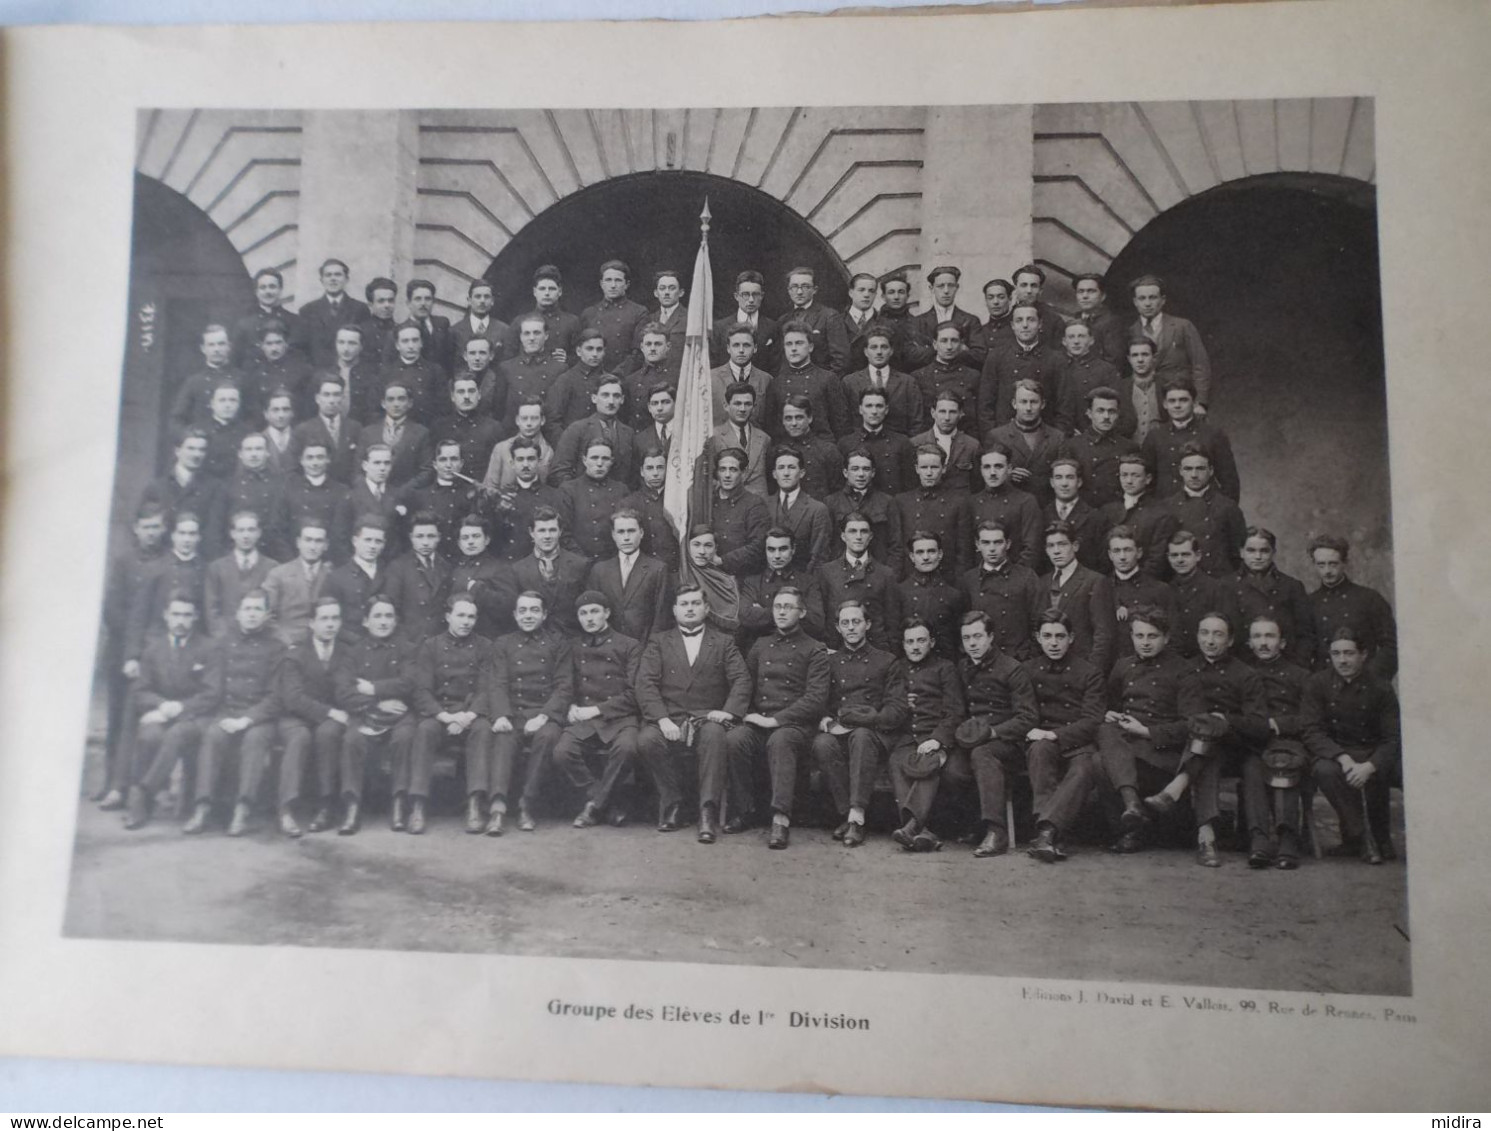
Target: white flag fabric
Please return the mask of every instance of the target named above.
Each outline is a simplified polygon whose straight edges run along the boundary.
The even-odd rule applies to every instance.
[[[687,532],[695,521],[707,521],[707,516],[693,516],[691,509],[697,497],[695,479],[697,473],[708,474],[700,462],[714,425],[709,350],[713,303],[712,279],[707,240],[709,212],[706,203],[701,226],[701,239],[690,288],[685,341],[678,382],[672,444],[664,487],[663,504],[687,553]]]

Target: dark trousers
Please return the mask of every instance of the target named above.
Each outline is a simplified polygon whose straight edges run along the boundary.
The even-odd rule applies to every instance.
[[[426,717],[417,724],[408,759],[401,760],[395,751],[393,782],[393,792],[406,794],[412,798],[428,797],[434,762],[442,745],[447,742],[460,745],[463,750],[467,792],[487,792],[490,775],[492,736],[489,722],[478,716],[465,731],[455,735],[448,734],[446,724],[433,717]]]
[[[468,773],[468,791],[474,792],[483,787],[492,799],[506,799],[509,793],[518,756],[522,748],[526,747],[527,756],[519,802],[525,808],[533,806],[538,799],[546,771],[562,733],[560,727],[550,720],[532,736],[522,734],[522,722],[514,717],[514,731],[492,735],[492,762],[489,780],[482,787],[473,782]]]
[[[714,805],[718,814],[724,802],[727,778],[727,730],[719,723],[706,721],[698,724],[692,747],[682,742],[669,742],[656,724],[648,724],[642,728],[637,740],[637,752],[653,779],[659,796],[660,811],[682,803],[683,797],[678,759],[692,754],[697,757],[700,805]],[[737,801],[748,809],[749,793]]]
[[[588,801],[602,808],[607,805],[617,781],[637,757],[638,729],[629,724],[619,731],[615,739],[608,743],[597,735],[577,736],[572,728],[565,729],[554,747],[553,759],[572,785],[585,793]],[[587,763],[587,755],[598,755],[604,759],[600,777],[595,777]]]
[[[1272,838],[1276,831],[1286,829],[1292,832],[1299,832],[1301,816],[1301,793],[1299,787],[1273,788],[1268,785],[1269,773],[1260,754],[1254,753],[1243,758],[1241,769],[1242,802],[1250,836]]]
[[[813,736],[811,746],[813,754],[827,781],[837,814],[846,814],[851,808],[867,808],[881,761],[886,755],[885,742],[877,732],[870,728],[858,727],[841,736],[821,732]]]
[[[1390,845],[1390,789],[1395,782],[1381,772],[1375,773],[1363,791],[1349,785],[1339,764],[1333,759],[1318,759],[1313,764],[1313,778],[1320,792],[1325,795],[1337,814],[1343,841],[1360,841],[1366,828],[1363,797],[1365,793],[1365,817],[1370,818],[1372,832],[1379,846]],[[1370,760],[1371,750],[1366,748],[1347,748],[1344,752],[1358,763]]]
[[[1064,772],[1055,786],[1043,800],[1037,800],[1033,811],[1038,822],[1047,822],[1064,834],[1072,827],[1091,794],[1095,782],[1099,776],[1098,755],[1094,747],[1084,746],[1063,754]],[[1032,781],[1036,774],[1032,762]]]
[[[234,734],[227,733],[218,725],[221,719],[214,719],[206,725],[200,749],[195,798],[198,803],[214,800],[220,780],[231,772],[231,762],[236,753],[238,762],[236,801],[252,804],[257,800],[269,765],[278,728],[276,720],[257,722]]]
[[[202,740],[204,720],[179,717],[171,722],[142,724],[137,727],[133,747],[133,780],[151,797],[165,787],[177,762],[185,758],[194,758]]]
[[[937,798],[942,778],[942,769],[924,777],[912,777],[906,771],[907,762],[923,740],[907,735],[899,741],[891,752],[889,759],[889,770],[899,812],[903,818],[914,818],[919,826],[924,826]]]
[[[810,752],[811,736],[807,729],[796,726],[781,726],[766,730],[747,723],[733,728],[726,737],[730,795],[743,815],[754,810],[753,763],[764,750],[771,783],[770,810],[790,818],[795,794],[799,761]]]
[[[1115,724],[1105,723],[1099,728],[1097,742],[1100,773],[1099,782],[1115,792],[1131,787],[1146,795],[1161,790],[1183,769],[1191,774],[1190,794],[1198,827],[1214,821],[1218,813],[1220,768],[1225,752],[1219,743],[1210,756],[1183,758],[1180,752],[1159,751],[1146,739],[1126,734]]]
[[[1054,740],[1039,740],[1030,743],[1026,749],[1026,761],[1033,794],[1033,809],[1037,820],[1052,820],[1048,813],[1058,788],[1077,760],[1095,751],[1092,745],[1084,745],[1062,750]]]
[[[312,725],[299,718],[289,717],[280,720],[280,735],[283,745],[279,790],[279,805],[290,805],[300,797],[306,766],[314,763],[316,783],[316,798],[322,803],[328,803],[335,795],[339,765],[346,727],[335,719],[326,718]]]
[[[410,753],[416,730],[416,723],[412,718],[406,717],[384,734],[374,736],[364,735],[356,726],[345,728],[339,758],[340,793],[347,799],[360,801],[363,795],[368,753],[382,745],[386,745],[390,753],[390,762],[393,767],[405,766],[406,793],[408,771],[411,761]]]
[[[1023,768],[1022,751],[1013,743],[997,739],[977,745],[970,751],[955,747],[942,771],[942,784],[957,793],[966,795],[971,786],[977,794],[980,821],[1008,832],[1006,814],[1007,779]]]

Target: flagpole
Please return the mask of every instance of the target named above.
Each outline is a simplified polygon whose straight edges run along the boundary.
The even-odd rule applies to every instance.
[[[712,275],[709,256],[708,235],[712,217],[706,197],[700,216],[700,241],[688,298],[685,340],[676,393],[675,425],[664,487],[663,504],[679,538],[683,561],[687,562],[687,537],[692,524],[708,521],[708,469],[705,454],[713,423],[709,348],[713,306]]]

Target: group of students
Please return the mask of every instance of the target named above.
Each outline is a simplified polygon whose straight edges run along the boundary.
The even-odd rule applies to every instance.
[[[231,835],[247,832],[277,756],[277,821],[285,834],[360,828],[367,767],[387,763],[393,828],[423,832],[433,767],[443,751],[460,756],[470,833],[502,834],[512,797],[520,830],[531,830],[552,767],[582,796],[576,826],[625,821],[638,785],[656,790],[660,831],[684,826],[686,759],[697,763],[699,840],[766,824],[770,847],[784,849],[807,769],[818,767],[844,844],[864,844],[871,793],[887,769],[899,812],[894,841],[917,852],[957,836],[983,858],[1009,850],[1009,778],[1029,776],[1036,859],[1058,861],[1075,818],[1094,796],[1109,805],[1117,852],[1137,851],[1157,820],[1194,823],[1199,862],[1214,867],[1219,778],[1240,775],[1250,865],[1292,867],[1299,861],[1300,797],[1318,787],[1339,811],[1343,851],[1377,862],[1392,854],[1387,789],[1400,782],[1394,617],[1384,597],[1346,577],[1347,543],[1321,536],[1308,547],[1322,584],[1312,593],[1276,568],[1274,535],[1245,521],[1230,441],[1205,411],[1215,382],[1195,327],[1166,313],[1159,280],[1135,280],[1132,324],[1107,311],[1098,278],[1079,278],[1070,318],[1039,302],[1043,273],[1031,265],[985,286],[986,322],[956,308],[957,268],[933,269],[931,309],[911,315],[907,280],[855,276],[847,312],[818,306],[811,270],[788,274],[792,314],[779,325],[761,315],[762,276],[741,272],[735,313],[714,334],[716,426],[700,464],[709,516],[680,540],[662,503],[683,326],[681,277],[659,272],[654,311],[628,301],[625,264],[602,265],[603,301],[579,318],[559,310],[559,271],[542,267],[516,335],[494,318],[491,286],[477,282],[457,326],[431,314],[433,286],[408,284],[409,320],[390,326],[397,289],[386,279],[368,285],[371,312],[345,295],[346,267],[333,259],[321,269],[328,294],[292,316],[276,307],[279,278],[261,272],[257,313],[202,335],[207,370],[183,382],[171,413],[180,433],[171,469],[144,490],[129,548],[113,563],[105,609],[110,715],[102,804],[140,828],[179,763],[190,767],[188,833],[207,828],[217,800],[232,797]]]

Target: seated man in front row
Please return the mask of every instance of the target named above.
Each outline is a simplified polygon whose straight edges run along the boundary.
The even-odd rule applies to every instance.
[[[338,835],[355,835],[361,827],[361,808],[368,755],[379,746],[387,746],[395,776],[408,773],[417,719],[412,709],[413,683],[407,668],[415,648],[396,634],[398,619],[394,600],[382,593],[370,599],[363,620],[363,635],[349,646],[349,654],[336,673],[336,701],[349,716],[339,760],[338,781],[344,806]]]
[[[1277,867],[1288,871],[1298,867],[1300,851],[1301,778],[1310,771],[1312,760],[1302,741],[1302,696],[1309,673],[1283,655],[1292,640],[1287,641],[1278,614],[1256,616],[1247,627],[1252,666],[1262,681],[1267,705],[1269,734],[1265,743],[1246,756],[1242,768],[1242,792],[1250,839],[1248,865],[1253,868]]]
[[[934,638],[931,626],[922,617],[910,616],[902,624],[902,642],[906,665],[907,695],[910,722],[890,756],[890,771],[902,824],[891,836],[906,851],[929,852],[941,848],[941,841],[925,825],[937,795],[943,769],[955,742],[955,733],[966,712],[961,682],[954,662],[933,654]]]
[[[787,849],[799,761],[809,753],[812,734],[827,705],[831,679],[828,650],[799,629],[803,613],[802,595],[793,587],[783,587],[772,600],[776,632],[754,643],[746,663],[755,686],[750,711],[727,737],[731,803],[736,806],[723,831],[740,833],[751,826],[754,804],[754,763],[763,752],[768,763],[771,786],[771,825],[768,848]]]
[[[642,653],[635,679],[636,702],[645,724],[638,739],[638,750],[654,780],[659,798],[659,832],[671,832],[681,827],[682,794],[676,758],[689,750],[698,758],[699,802],[699,842],[712,845],[718,836],[727,779],[727,727],[735,724],[750,710],[752,683],[745,661],[730,636],[706,624],[709,608],[703,589],[687,583],[676,592],[672,611],[678,627],[652,636]],[[749,796],[737,798],[736,805],[748,805]]]
[[[830,693],[818,733],[812,740],[812,751],[828,782],[836,812],[845,816],[833,835],[847,847],[857,847],[865,842],[865,815],[880,765],[895,735],[907,721],[906,685],[903,667],[896,656],[867,642],[871,625],[865,603],[852,598],[838,605],[837,625],[842,647],[829,655],[831,676]]]

